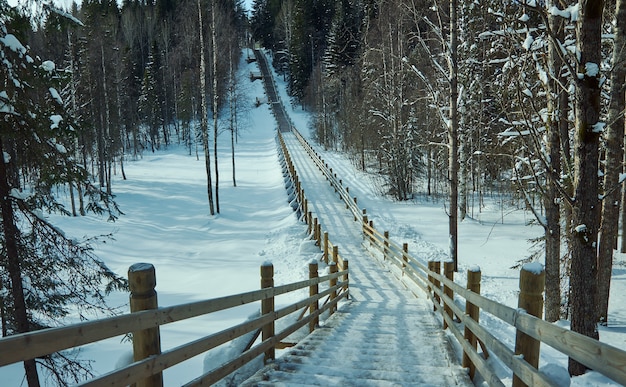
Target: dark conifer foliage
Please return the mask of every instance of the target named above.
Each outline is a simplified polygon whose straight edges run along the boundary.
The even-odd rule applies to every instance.
[[[3,334],[21,333],[57,325],[69,313],[87,316],[94,312],[111,312],[105,301],[105,296],[111,291],[125,288],[125,281],[107,268],[105,264],[92,254],[89,240],[80,242],[66,237],[62,231],[49,222],[45,214],[53,212],[71,215],[63,199],[59,198],[58,191],[78,186],[83,194],[85,211],[105,215],[113,221],[120,213],[111,196],[92,184],[88,171],[75,157],[79,126],[69,110],[60,92],[68,80],[52,60],[43,60],[27,47],[29,22],[0,1],[1,14],[0,21],[0,73],[4,82],[0,98],[0,201],[2,219],[0,240],[3,250],[0,260],[0,282]],[[57,383],[77,382],[90,374],[87,362],[66,354],[54,354],[24,363],[28,384],[32,386],[39,384],[36,362],[48,370]]]

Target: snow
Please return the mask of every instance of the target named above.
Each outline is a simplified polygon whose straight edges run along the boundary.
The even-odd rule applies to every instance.
[[[56,129],[58,128],[60,123],[62,120],[62,116],[58,115],[53,115],[48,118],[52,121],[52,124],[50,125],[50,129]]]
[[[7,34],[3,37],[0,37],[0,43],[4,44],[6,47],[15,52],[21,55],[24,55],[27,51],[25,46],[23,46],[21,42],[12,34]]]
[[[15,109],[12,105],[8,103],[9,99],[7,92],[3,90],[4,91],[0,91],[0,113],[13,114],[15,113]]]
[[[541,263],[537,262],[530,262],[532,263],[527,263],[522,266],[522,270],[538,275],[544,271],[544,267]]]
[[[587,231],[587,226],[584,224],[580,224],[582,225],[578,225],[573,229],[578,233],[582,233]]]
[[[49,72],[53,72],[56,68],[56,66],[54,62],[49,60],[45,60],[47,61],[42,62],[41,67],[44,71]]]
[[[63,101],[60,95],[56,89],[50,86],[49,91],[52,97],[59,105],[63,105]]]
[[[256,290],[260,287],[259,266],[273,264],[276,285],[308,279],[308,263],[321,257],[319,249],[308,237],[306,225],[299,221],[289,205],[274,138],[275,124],[267,104],[252,109],[237,144],[237,188],[231,185],[230,137],[226,133],[219,136],[221,214],[209,215],[203,156],[198,160],[182,146],[144,155],[142,159],[125,162],[126,181],[119,175],[113,175],[113,190],[124,214],[114,224],[94,215],[73,218],[47,213],[47,219],[65,231],[68,237],[80,240],[86,235],[114,234],[114,239],[94,246],[96,254],[116,273],[124,276],[135,263],[149,263],[155,266],[159,306],[168,306]],[[468,271],[480,267],[482,273],[481,294],[493,300],[515,308],[517,304],[519,270],[512,267],[530,255],[531,239],[543,235],[542,227],[526,225],[534,216],[496,195],[485,195],[483,207],[470,204],[467,218],[459,224],[459,270],[454,281],[464,285]],[[376,177],[356,169],[344,154],[317,149],[359,202],[379,230],[388,230],[393,241],[408,243],[410,254],[425,261],[448,258],[448,219],[443,201],[418,195],[413,202],[399,202],[380,196]],[[245,305],[235,309],[160,327],[162,350],[168,349],[247,320],[258,313],[259,305]],[[626,259],[617,253],[612,278],[608,327],[599,327],[601,340],[622,348],[626,346]],[[81,347],[82,358],[93,359],[95,374],[108,372],[130,361],[131,343],[118,337]],[[209,356],[197,356],[164,372],[164,386],[180,385],[203,372],[205,361],[218,365],[238,344],[218,348]],[[566,376],[567,357],[547,346],[542,346],[540,366],[558,385],[567,386],[570,381]],[[486,314],[481,314],[480,324],[510,347],[514,346],[515,330]],[[571,379],[571,386],[618,386],[614,382],[594,372]],[[22,365],[0,366],[0,378],[5,386],[21,385],[23,377]],[[309,116],[298,107],[286,106],[296,126],[306,135]],[[505,385],[511,385],[511,373],[492,356],[490,360]],[[261,81],[248,82],[249,107],[256,97],[263,98]],[[399,306],[388,311],[390,321],[409,311],[394,299],[387,299],[387,304]],[[128,293],[114,293],[109,296],[110,303],[128,309]],[[242,62],[243,80],[257,66]],[[307,188],[307,195],[314,198],[325,186]],[[277,78],[282,100],[289,101],[281,79]],[[366,264],[382,267],[373,257],[363,257]],[[346,346],[363,338],[346,336]],[[341,247],[346,242],[340,238],[331,242]],[[566,320],[557,325],[569,327]],[[278,298],[277,304],[289,302]]]
[[[588,63],[585,63],[585,74],[590,77],[594,77],[598,76],[600,70],[598,64],[590,62],[586,62]]]
[[[530,50],[531,47],[534,41],[534,40],[531,34],[529,33],[527,33],[525,41],[523,42],[522,47],[526,50]]]

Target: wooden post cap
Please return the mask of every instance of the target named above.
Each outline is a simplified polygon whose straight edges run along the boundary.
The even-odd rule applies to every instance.
[[[154,292],[156,285],[156,280],[155,269],[153,265],[148,263],[135,263],[128,270],[129,287],[132,294],[135,295],[148,295]]]

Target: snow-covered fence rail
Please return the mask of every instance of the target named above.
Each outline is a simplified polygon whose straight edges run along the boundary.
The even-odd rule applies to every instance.
[[[468,271],[468,284],[466,288],[453,281],[449,262],[444,262],[444,274],[439,272],[441,265],[434,264],[427,266],[407,253],[406,243],[402,248],[391,240],[387,232],[380,233],[366,216],[362,216],[364,240],[381,253],[383,258],[395,266],[397,276],[409,287],[416,285],[428,294],[436,309],[441,313],[444,322],[462,347],[466,358],[464,362],[471,370],[475,368],[490,385],[503,385],[485,357],[494,354],[514,373],[513,386],[550,386],[555,384],[547,376],[537,369],[540,343],[544,343],[596,371],[621,384],[626,386],[626,352],[617,348],[545,321],[540,318],[543,305],[543,272],[524,266],[521,271],[519,308],[512,308],[489,299],[469,289],[479,289],[479,285],[470,282],[470,278],[475,278],[474,270]],[[516,347],[513,351],[478,322],[478,309],[516,328]],[[465,300],[466,308],[465,312],[455,303],[454,297]],[[478,353],[476,343],[480,343],[484,355]]]
[[[131,286],[131,290],[139,293],[131,295],[131,304],[146,309],[114,317],[10,336],[0,339],[0,366],[11,364],[122,335],[134,334],[134,363],[82,383],[83,386],[124,386],[135,383],[141,386],[162,386],[161,372],[168,368],[250,332],[264,332],[261,342],[255,346],[251,344],[241,355],[189,382],[185,386],[191,386],[214,383],[261,355],[273,357],[273,348],[280,347],[281,341],[299,329],[318,319],[325,312],[334,310],[341,299],[347,296],[347,270],[335,271],[320,277],[316,275],[307,280],[279,286],[273,286],[273,279],[268,278],[268,272],[273,273],[273,266],[269,264],[261,265],[262,289],[230,296],[167,307],[157,307],[156,300],[154,267],[149,264],[136,264],[129,269],[129,282],[134,282],[137,286]],[[160,326],[252,303],[261,301],[263,313],[258,317],[163,352],[160,349]],[[274,297],[306,288],[310,288],[310,296],[280,309],[274,310]],[[309,314],[298,319],[279,332],[274,333],[274,322],[300,310],[310,310]],[[315,307],[324,297],[328,297],[321,307]],[[319,291],[319,284],[326,284],[324,291]]]

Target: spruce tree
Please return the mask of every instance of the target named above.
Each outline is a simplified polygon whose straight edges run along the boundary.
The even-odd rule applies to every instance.
[[[8,335],[28,332],[64,323],[63,318],[71,315],[83,319],[93,312],[111,312],[105,301],[106,294],[111,291],[125,288],[127,284],[94,255],[89,244],[95,239],[80,242],[69,238],[45,216],[50,213],[71,214],[66,208],[65,191],[70,180],[80,184],[86,197],[86,210],[115,220],[119,211],[111,196],[92,184],[87,169],[73,157],[77,134],[75,120],[67,113],[60,91],[65,80],[53,61],[46,61],[31,53],[24,42],[31,25],[29,20],[0,0],[0,155],[0,207],[1,211],[0,240],[2,251],[0,258],[0,306],[5,317],[3,321],[3,333]],[[38,366],[48,371],[57,384],[80,381],[90,374],[89,362],[77,359],[70,353],[58,353],[24,362],[26,378],[29,386],[39,386]]]

